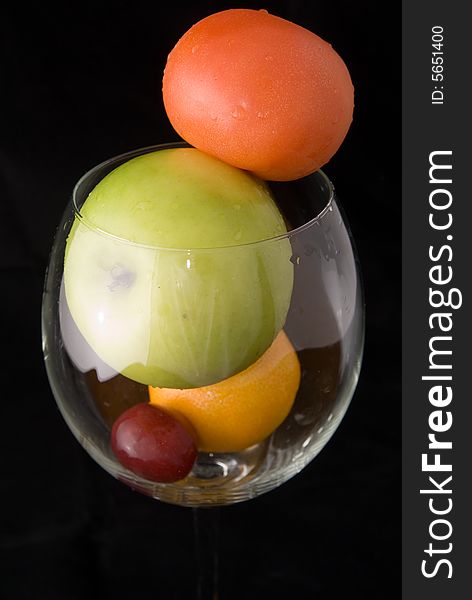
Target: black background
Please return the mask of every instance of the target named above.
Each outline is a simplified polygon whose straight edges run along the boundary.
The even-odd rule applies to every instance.
[[[221,515],[221,600],[266,598],[343,598],[387,599],[400,597],[400,56],[400,8],[370,1],[230,3],[224,2],[182,2],[166,7],[149,2],[112,2],[21,5],[0,8],[0,261],[2,358],[0,362],[0,453],[1,459],[0,596],[7,599],[74,600],[102,598],[173,599],[192,598],[194,586],[192,510],[162,504],[130,491],[99,468],[80,447],[61,418],[48,385],[41,353],[40,310],[43,277],[54,232],[75,181],[88,169],[107,158],[135,148],[178,139],[166,118],[161,97],[161,79],[166,57],[178,38],[196,21],[213,12],[233,7],[263,8],[305,26],[333,44],[348,65],[356,90],[355,121],[341,150],[324,169],[335,184],[355,237],[364,275],[367,309],[366,350],[361,378],[350,409],[332,440],[311,465],[281,488],[247,503],[224,508]]]

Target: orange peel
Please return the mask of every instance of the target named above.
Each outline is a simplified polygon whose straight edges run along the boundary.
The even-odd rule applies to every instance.
[[[290,411],[298,390],[301,375],[300,364],[295,350],[285,332],[281,331],[267,351],[252,365],[238,374],[212,385],[193,389],[176,389],[153,387],[149,386],[149,395],[151,404],[166,409],[177,417],[182,416],[190,423],[196,434],[198,450],[208,452],[234,452],[242,450],[264,440],[281,424]]]

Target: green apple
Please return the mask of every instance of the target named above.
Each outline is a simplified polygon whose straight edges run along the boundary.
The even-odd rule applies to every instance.
[[[101,359],[115,370],[136,381],[153,386],[179,388],[198,387],[222,380],[248,367],[267,349],[284,324],[290,301],[293,283],[290,242],[287,238],[271,239],[286,232],[284,221],[265,184],[255,177],[192,148],[176,148],[149,153],[130,160],[107,175],[91,192],[74,223],[68,238],[65,257],[64,278],[67,302],[73,318],[84,337]]]

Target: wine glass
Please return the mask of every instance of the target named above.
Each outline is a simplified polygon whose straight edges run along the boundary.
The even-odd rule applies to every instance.
[[[161,248],[134,243],[91,226],[79,212],[89,193],[108,173],[133,158],[155,151],[188,146],[180,142],[139,149],[113,158],[88,171],[77,183],[57,231],[46,276],[42,313],[43,342],[45,361],[51,388],[64,419],[82,446],[106,471],[130,487],[159,500],[187,507],[219,506],[251,499],[282,484],[304,468],[328,442],[344,415],[354,391],[361,366],[364,332],[364,303],[357,259],[346,222],[329,179],[320,171],[296,181],[267,183],[288,227],[288,233],[255,243],[219,248]],[[176,309],[183,320],[192,310],[210,334],[217,329],[225,330],[225,302],[217,309],[208,305],[216,278],[225,276],[231,291],[231,311],[241,311],[239,335],[251,345],[251,332],[266,320],[273,321],[289,341],[299,363],[299,378],[287,415],[279,415],[279,422],[265,430],[265,412],[260,413],[262,439],[241,448],[201,448],[190,474],[182,480],[165,484],[150,480],[122,466],[110,444],[111,427],[118,417],[133,405],[150,401],[146,371],[139,368],[154,353],[153,326],[164,332],[166,322],[157,324],[151,298],[152,286],[161,286],[176,294]],[[182,324],[177,347],[188,367],[184,374],[194,387],[204,386],[205,351],[196,352],[192,329]],[[109,323],[107,344],[100,344],[104,320]],[[272,396],[276,403],[279,389],[275,384],[278,369],[274,369]],[[164,360],[157,350],[156,368],[165,370]],[[66,292],[74,287],[79,290],[73,300]],[[223,350],[235,346],[223,341]],[[75,245],[67,242],[72,232]],[[163,343],[171,344],[162,332]],[[82,236],[86,243],[75,243]]]

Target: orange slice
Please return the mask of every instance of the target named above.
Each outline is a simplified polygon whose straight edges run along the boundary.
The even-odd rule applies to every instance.
[[[300,382],[300,365],[296,352],[286,334],[282,330],[270,347],[258,360],[245,370],[227,379],[209,386],[191,389],[149,388],[150,402],[172,412],[177,417],[182,414],[193,427],[197,437],[197,446],[200,451],[211,452],[232,452],[242,450],[265,439],[278,427],[289,413],[294,401]]]

